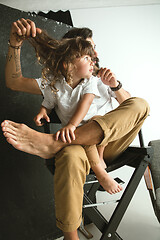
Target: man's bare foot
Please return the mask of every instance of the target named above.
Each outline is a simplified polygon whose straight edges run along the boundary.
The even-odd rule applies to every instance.
[[[96,175],[97,179],[102,187],[104,188],[104,190],[111,194],[114,194],[119,192],[123,189],[121,185],[116,182],[101,166],[100,163],[98,164],[93,167],[92,168]]]
[[[7,142],[9,143],[15,148],[21,151],[26,152],[30,154],[36,155],[46,159],[53,157],[55,153],[57,153],[62,147],[63,143],[58,141],[54,141],[53,134],[47,134],[35,131],[24,124],[21,124],[17,123],[7,120],[5,120],[1,125],[3,133],[6,138]]]

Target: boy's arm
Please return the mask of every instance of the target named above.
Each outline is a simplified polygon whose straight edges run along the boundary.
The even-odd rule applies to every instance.
[[[50,119],[48,115],[50,114],[51,110],[50,110],[43,106],[42,105],[39,112],[34,119],[36,125],[38,126],[42,126],[44,123],[43,124],[41,120],[44,119],[48,122],[50,122]]]
[[[83,96],[83,97],[80,101],[74,114],[70,120],[69,123],[70,124],[75,125],[73,126],[77,127],[83,119],[87,113],[90,107],[95,96],[94,94],[88,93]]]
[[[76,110],[74,114],[66,126],[61,129],[56,133],[56,138],[54,139],[58,140],[60,136],[61,139],[64,143],[67,142],[71,143],[72,140],[75,140],[75,136],[74,132],[76,128],[83,119],[87,113],[93,100],[95,96],[95,95],[90,93],[86,93],[81,100],[78,105]]]

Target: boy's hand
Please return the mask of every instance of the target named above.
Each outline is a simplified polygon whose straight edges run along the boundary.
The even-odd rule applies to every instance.
[[[38,115],[37,113],[37,115],[34,119],[35,124],[38,126],[42,126],[45,124],[40,121],[43,119],[44,119],[48,122],[50,122],[50,118],[49,117],[46,113],[44,114],[39,113]]]
[[[63,128],[59,130],[56,134],[56,140],[60,139],[58,138],[60,137],[62,141],[62,142],[67,143],[65,142],[71,143],[71,141],[75,140],[75,136],[74,132],[76,128],[77,127],[72,124],[70,123]]]

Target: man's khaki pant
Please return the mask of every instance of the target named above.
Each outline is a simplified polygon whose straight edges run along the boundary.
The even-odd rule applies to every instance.
[[[90,165],[83,147],[79,145],[71,145],[63,149],[56,155],[55,162],[54,188],[56,217],[57,225],[62,231],[67,232],[75,231],[80,225],[82,218],[83,190],[83,186],[86,180],[86,176],[90,171]],[[121,104],[114,110],[108,113],[103,116],[98,117],[94,120],[100,125],[104,133],[104,138],[100,144],[105,146],[104,156],[105,162],[110,161],[125,150],[130,144],[134,139],[138,133],[144,121],[147,117],[149,113],[149,108],[148,104],[145,100],[138,98],[130,98],[125,101]]]

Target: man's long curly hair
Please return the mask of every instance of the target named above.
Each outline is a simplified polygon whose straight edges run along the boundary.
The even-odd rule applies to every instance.
[[[80,37],[68,39],[57,40],[51,37],[44,31],[43,31],[34,38],[31,37],[28,39],[29,41],[35,49],[37,58],[39,63],[43,66],[42,71],[42,78],[49,83],[54,90],[55,86],[54,88],[55,83],[63,77],[65,77],[66,82],[70,85],[72,84],[72,71],[70,66],[74,66],[74,63],[75,59],[79,58],[84,55],[89,55],[93,60],[94,56],[94,51],[92,46],[91,43],[84,39]],[[65,69],[64,66],[64,62],[65,64]]]

